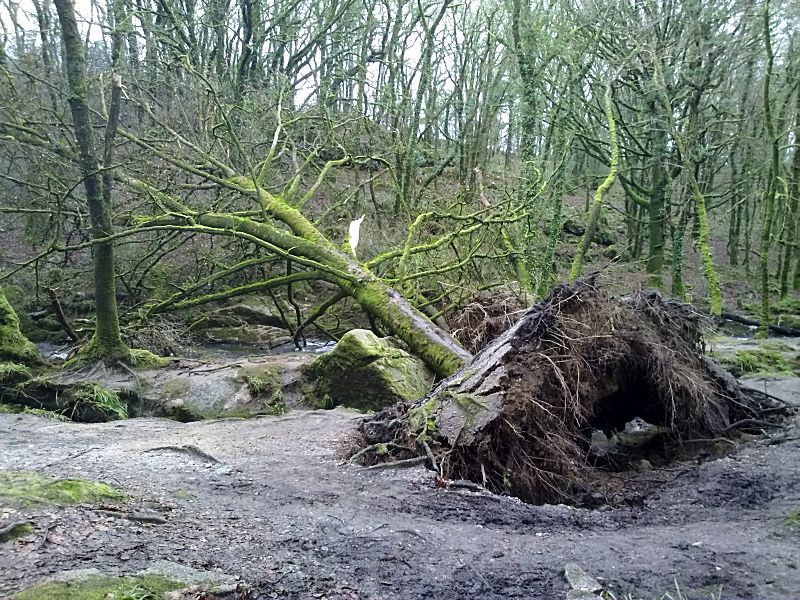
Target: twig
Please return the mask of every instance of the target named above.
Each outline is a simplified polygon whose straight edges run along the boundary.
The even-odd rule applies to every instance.
[[[379,470],[397,468],[402,468],[424,464],[428,460],[427,456],[411,458],[393,462],[381,463],[366,467],[367,470]]]
[[[81,456],[90,452],[94,450],[99,450],[99,447],[92,447],[66,457],[57,459],[46,464],[42,465],[42,468],[49,467]]]
[[[143,450],[142,453],[153,452],[165,450],[169,450],[181,453],[191,454],[217,464],[221,464],[221,461],[220,461],[211,455],[205,452],[196,446],[192,445],[185,445],[183,446],[160,446]]]

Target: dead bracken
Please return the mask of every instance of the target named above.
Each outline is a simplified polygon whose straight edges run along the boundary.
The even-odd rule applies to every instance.
[[[382,411],[361,425],[358,458],[368,464],[410,460],[422,456],[443,480],[471,480],[492,491],[510,494],[530,503],[566,502],[579,503],[588,495],[599,492],[596,466],[620,470],[667,462],[688,444],[729,438],[744,430],[759,430],[788,414],[784,405],[769,396],[740,387],[734,378],[702,354],[702,317],[685,305],[665,300],[653,291],[616,299],[596,287],[589,278],[570,285],[560,285],[471,361],[416,403],[402,403]]]

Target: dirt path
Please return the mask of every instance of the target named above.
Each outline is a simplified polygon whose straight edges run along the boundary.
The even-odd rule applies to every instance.
[[[647,495],[632,493],[627,508],[591,510],[554,506],[532,507],[508,498],[462,490],[435,488],[430,472],[420,468],[371,471],[342,464],[336,453],[360,416],[339,410],[290,413],[282,417],[181,423],[153,418],[93,425],[61,423],[29,415],[0,415],[0,470],[28,470],[110,482],[130,496],[116,507],[82,507],[22,511],[36,523],[36,534],[0,546],[0,598],[12,597],[16,590],[62,570],[93,567],[109,573],[134,573],[161,559],[238,576],[255,586],[256,597],[392,599],[435,598],[565,598],[564,564],[576,561],[614,593],[634,592],[636,598],[653,598],[673,588],[673,577],[692,598],[706,598],[722,584],[723,598],[784,599],[800,597],[800,531],[786,526],[785,517],[800,508],[800,428],[797,424],[746,446],[725,459],[642,474],[641,485],[653,490]],[[769,384],[771,390],[800,403],[800,379]],[[20,517],[0,507],[0,518]]]

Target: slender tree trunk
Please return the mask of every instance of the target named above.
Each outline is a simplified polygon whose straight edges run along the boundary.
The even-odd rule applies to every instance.
[[[593,199],[585,233],[576,251],[568,281],[573,282],[581,275],[584,261],[599,223],[604,194],[615,184],[619,161],[619,146],[617,138],[616,121],[614,116],[612,100],[612,81],[608,81],[606,88],[604,99],[605,112],[608,125],[611,152],[609,173],[597,189]]]
[[[86,76],[86,63],[72,0],[54,0],[61,26],[64,49],[64,56],[69,88],[69,98],[74,130],[80,154],[80,163],[91,220],[91,234],[94,239],[106,238],[113,233],[110,202],[104,197],[102,179],[99,173],[95,150],[93,130],[88,103],[88,82]],[[94,275],[96,322],[95,334],[90,346],[91,356],[108,360],[128,357],[129,352],[121,340],[115,291],[115,274],[114,247],[112,242],[99,242],[93,246],[94,256]]]
[[[787,299],[789,292],[789,276],[791,268],[792,259],[798,245],[797,233],[798,225],[798,214],[800,206],[800,144],[800,106],[800,88],[795,93],[796,106],[795,111],[795,129],[794,133],[795,145],[793,152],[792,171],[792,180],[790,184],[790,195],[786,225],[784,235],[782,261],[782,266],[779,273],[780,295],[781,300]]]
[[[771,160],[764,202],[759,261],[761,303],[760,326],[758,332],[759,337],[768,337],[769,332],[768,327],[771,318],[770,311],[770,283],[769,258],[772,241],[771,237],[775,208],[776,185],[780,175],[779,142],[777,138],[772,113],[770,94],[770,88],[774,59],[774,55],[771,42],[770,19],[770,9],[769,0],[765,0],[763,12],[763,30],[767,64],[764,78],[763,95],[765,127],[771,152]]]

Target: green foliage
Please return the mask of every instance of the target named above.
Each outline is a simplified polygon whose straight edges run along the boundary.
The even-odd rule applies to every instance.
[[[16,596],[17,600],[51,600],[57,598],[61,600],[161,600],[165,593],[186,587],[184,583],[163,577],[151,575],[132,577],[117,577],[97,575],[93,575],[84,578],[64,581],[52,581],[38,584],[20,592]]]
[[[20,330],[20,323],[16,313],[6,298],[1,287],[0,289],[0,360],[11,361],[27,364],[36,364],[42,362],[37,349],[28,339],[23,336]]]
[[[23,508],[34,508],[43,506],[75,504],[80,503],[97,503],[107,500],[120,500],[124,498],[123,494],[107,484],[76,479],[59,479],[51,476],[31,472],[17,471],[0,471],[0,503]]]
[[[735,355],[717,357],[718,361],[729,369],[734,375],[739,376],[754,374],[793,374],[797,369],[785,355],[777,351],[763,347],[757,349],[736,351]]]
[[[127,406],[117,393],[94,382],[81,382],[69,390],[69,396],[73,403],[73,411],[97,411],[106,416],[107,420],[124,419],[128,418]]]
[[[784,521],[785,525],[789,527],[796,528],[794,527],[800,528],[800,510],[791,511],[787,516]]]
[[[54,411],[38,408],[33,408],[17,404],[6,404],[0,403],[0,414],[30,414],[52,419],[63,422],[67,422],[71,420],[63,414]]]
[[[11,362],[0,362],[0,385],[9,385],[21,383],[32,378],[32,372],[30,368],[22,364]]]

